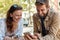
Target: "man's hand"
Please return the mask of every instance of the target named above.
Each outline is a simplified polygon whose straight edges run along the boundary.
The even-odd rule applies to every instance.
[[[42,35],[38,33],[33,34],[38,37],[36,38],[39,38],[40,37],[41,39]]]
[[[39,39],[37,40],[40,40],[42,38],[42,34],[40,33],[41,34],[38,33],[33,34]]]
[[[27,35],[24,37],[28,40],[38,40],[36,36],[32,35]]]
[[[37,36],[33,35],[32,35],[29,33],[28,33],[24,35],[25,40],[38,40]]]

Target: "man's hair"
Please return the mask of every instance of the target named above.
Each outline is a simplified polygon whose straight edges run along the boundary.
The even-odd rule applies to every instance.
[[[45,3],[46,7],[49,7],[49,0],[36,0],[35,5],[44,5]]]

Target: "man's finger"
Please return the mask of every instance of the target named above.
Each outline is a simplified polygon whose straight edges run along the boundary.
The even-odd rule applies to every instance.
[[[31,35],[32,39],[37,39],[37,36],[33,35],[32,36]]]
[[[28,40],[32,40],[32,38],[28,35],[26,35],[26,36]]]

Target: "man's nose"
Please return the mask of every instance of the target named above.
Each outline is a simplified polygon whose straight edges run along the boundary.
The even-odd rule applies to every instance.
[[[42,11],[38,11],[41,13],[42,13]]]
[[[20,19],[22,17],[20,16],[17,18]]]

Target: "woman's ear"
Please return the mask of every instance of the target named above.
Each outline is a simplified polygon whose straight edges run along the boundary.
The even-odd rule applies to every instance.
[[[13,17],[13,14],[10,13],[10,16]]]

